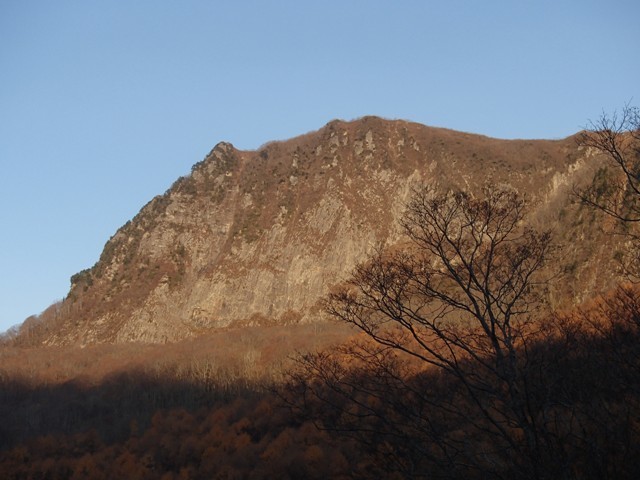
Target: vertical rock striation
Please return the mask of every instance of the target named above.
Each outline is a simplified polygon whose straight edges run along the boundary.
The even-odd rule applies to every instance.
[[[56,344],[141,341],[150,342],[174,341],[217,328],[255,324],[284,324],[319,321],[322,317],[319,301],[331,286],[345,280],[356,263],[363,260],[375,245],[391,245],[402,240],[396,221],[414,186],[426,181],[478,191],[487,183],[507,183],[530,197],[533,207],[532,221],[555,227],[558,241],[580,246],[562,257],[570,279],[552,290],[552,301],[560,302],[579,297],[584,291],[605,288],[612,278],[601,234],[596,232],[594,215],[571,203],[571,185],[590,180],[597,159],[577,147],[572,138],[556,141],[504,141],[405,122],[366,117],[352,122],[332,121],[322,129],[287,141],[270,143],[257,151],[240,151],[227,143],[219,143],[187,176],[178,180],[166,193],[153,199],[108,241],[97,264],[73,277],[69,294],[53,317],[31,332],[35,343]]]

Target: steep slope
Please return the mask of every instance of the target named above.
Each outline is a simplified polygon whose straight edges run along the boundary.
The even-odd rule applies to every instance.
[[[489,182],[510,184],[533,200],[532,222],[555,227],[557,241],[566,245],[562,258],[563,281],[552,289],[551,301],[558,304],[606,287],[613,281],[610,250],[597,225],[601,219],[571,202],[571,185],[590,180],[599,159],[591,152],[578,148],[573,138],[555,141],[504,141],[405,122],[366,117],[353,122],[333,121],[318,131],[283,142],[273,142],[256,151],[240,151],[227,143],[219,143],[187,176],[178,180],[164,195],[155,198],[109,240],[97,264],[73,277],[69,295],[45,321],[26,323],[20,335],[28,343],[61,344],[140,341],[151,342],[173,341],[223,327],[254,324],[287,324],[320,320],[319,301],[331,286],[346,278],[353,267],[377,244],[391,245],[401,238],[396,221],[414,185],[432,181],[476,191]]]

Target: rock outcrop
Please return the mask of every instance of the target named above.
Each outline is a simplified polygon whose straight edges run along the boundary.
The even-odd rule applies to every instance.
[[[227,143],[219,143],[187,176],[178,180],[166,193],[153,199],[108,241],[97,264],[73,277],[69,294],[51,319],[31,328],[30,337],[34,343],[53,344],[142,341],[151,342],[173,341],[222,327],[257,324],[284,324],[319,321],[323,318],[319,303],[330,287],[346,279],[356,263],[363,260],[376,245],[393,245],[402,236],[396,222],[414,186],[430,181],[478,192],[485,183],[508,183],[531,200],[531,222],[553,227],[558,244],[565,248],[561,261],[563,281],[552,288],[551,301],[559,304],[605,288],[613,282],[611,248],[595,224],[601,221],[594,213],[572,203],[571,186],[590,180],[599,159],[590,152],[578,147],[573,137],[561,140],[499,140],[406,122],[367,117],[351,122],[333,121],[320,130],[287,141],[270,143],[257,151],[240,151]]]

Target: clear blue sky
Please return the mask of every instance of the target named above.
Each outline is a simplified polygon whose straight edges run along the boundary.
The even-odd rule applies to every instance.
[[[637,0],[515,1],[353,1],[189,1],[0,0],[0,331],[12,326],[67,295],[70,275],[95,263],[107,239],[155,195],[163,193],[179,175],[185,175],[218,141],[229,141],[241,149],[253,149],[268,141],[287,138],[319,128],[334,118],[351,119],[369,114],[404,119],[503,138],[560,138],[575,132],[603,111],[612,111],[629,101],[640,105],[640,4]]]

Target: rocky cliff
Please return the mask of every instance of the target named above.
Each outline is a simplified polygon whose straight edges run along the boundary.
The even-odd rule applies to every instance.
[[[187,176],[178,180],[166,193],[153,199],[108,241],[97,264],[73,276],[69,295],[49,318],[28,328],[32,343],[57,344],[140,341],[161,342],[177,340],[222,327],[255,324],[288,324],[321,320],[319,301],[331,286],[347,278],[354,265],[378,244],[391,245],[401,238],[396,222],[413,187],[424,182],[436,182],[476,191],[487,183],[508,183],[531,199],[531,221],[553,227],[558,244],[563,246],[562,264],[563,280],[552,288],[551,302],[563,303],[612,285],[612,250],[598,227],[601,220],[594,213],[572,203],[571,186],[592,179],[599,159],[587,150],[579,148],[573,138],[554,141],[508,141],[423,126],[418,124],[367,117],[352,122],[332,121],[320,130],[287,141],[270,143],[257,151],[240,151],[227,143],[219,143]]]

